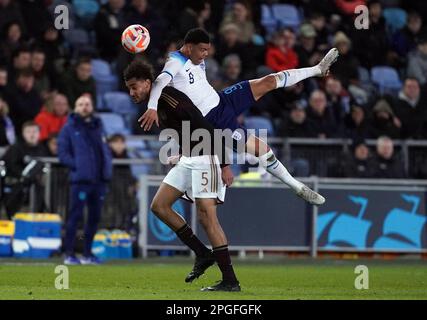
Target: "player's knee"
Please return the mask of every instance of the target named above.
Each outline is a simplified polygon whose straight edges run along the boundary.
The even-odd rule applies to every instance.
[[[270,90],[272,90],[276,88],[277,84],[276,78],[274,74],[272,74],[265,76],[262,80],[262,81],[265,86],[267,91]]]
[[[153,199],[153,200],[150,207],[151,211],[157,216],[161,216],[165,210],[165,204],[160,201],[155,200],[157,199]]]

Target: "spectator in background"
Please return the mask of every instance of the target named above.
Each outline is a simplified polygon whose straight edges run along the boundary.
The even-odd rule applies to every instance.
[[[45,62],[48,73],[57,80],[58,75],[64,73],[69,61],[69,51],[64,43],[64,39],[57,29],[55,28],[53,24],[48,24],[45,28],[43,34],[41,38],[38,42],[38,46],[45,52],[46,57]],[[57,88],[55,81],[52,84],[53,87]]]
[[[350,112],[345,118],[344,122],[345,124],[345,137],[349,138],[355,141],[365,140],[371,138],[373,134],[367,114],[367,110],[363,107],[354,103],[351,107]]]
[[[36,183],[36,205],[35,212],[42,212],[44,204],[43,201],[43,195],[39,169],[32,174],[28,175],[24,174],[24,169],[28,166],[31,159],[35,157],[43,157],[48,155],[46,149],[43,144],[39,144],[39,128],[34,122],[28,121],[23,124],[22,129],[22,135],[23,139],[18,141],[9,148],[7,150],[3,157],[6,167],[5,190],[5,205],[7,214],[10,219],[20,208],[24,202],[23,200],[28,188],[32,183]],[[37,168],[43,167],[38,165]]]
[[[67,121],[67,117],[69,110],[69,106],[68,101],[65,95],[56,93],[52,93],[46,100],[45,105],[40,112],[35,118],[35,122],[39,125],[40,129],[40,141],[44,141],[49,138],[53,134],[58,134]]]
[[[369,149],[363,140],[355,140],[353,144],[352,150],[352,154],[348,158],[342,165],[344,177],[355,178],[371,178],[372,174],[370,166],[370,154]]]
[[[149,30],[150,34],[150,48],[149,53],[153,58],[161,54],[160,48],[165,30],[165,22],[162,17],[158,13],[155,6],[154,7],[150,5],[148,0],[132,0],[129,8],[127,14],[126,21],[130,24],[139,24],[145,26]]]
[[[290,110],[289,116],[283,124],[283,125],[279,127],[278,131],[278,135],[282,137],[294,137],[305,138],[316,137],[316,132],[313,131],[313,127],[310,125],[306,115],[306,109],[302,104],[298,102],[294,102],[291,107],[291,112]]]
[[[210,15],[210,4],[205,0],[185,0],[186,5],[179,18],[178,25],[178,36],[183,39],[185,35],[190,29],[197,28],[205,28],[205,22],[209,19]]]
[[[407,75],[417,79],[421,86],[427,85],[427,34],[426,34],[419,37],[418,41],[417,50],[411,53],[408,58],[408,64]]]
[[[389,102],[385,99],[380,99],[375,105],[372,111],[373,111],[372,128],[373,138],[378,138],[381,136],[387,136],[393,139],[400,139],[400,134],[401,122],[395,115],[393,111]]]
[[[423,31],[422,26],[423,22],[421,16],[416,12],[410,12],[407,17],[407,22],[406,26],[402,29],[397,31],[394,35],[392,40],[393,44],[393,48],[398,55],[403,59],[406,59],[408,54],[413,50],[416,49],[417,43],[417,39]]]
[[[216,50],[215,44],[211,42],[208,56],[205,60],[206,72],[206,74],[208,81],[216,90],[220,90],[221,86],[221,81],[220,66],[218,62],[215,58]]]
[[[51,157],[58,157],[58,134],[51,134],[46,141],[46,144],[48,152],[48,156]]]
[[[3,147],[14,144],[15,142],[15,129],[11,119],[10,119],[8,115],[9,111],[9,108],[6,102],[0,96],[0,146]]]
[[[8,84],[8,72],[6,67],[4,66],[0,66],[0,98],[3,97],[4,97],[5,91]]]
[[[353,54],[351,48],[351,41],[344,32],[339,31],[335,35],[333,41],[333,46],[337,48],[340,54],[339,58],[331,67],[331,72],[334,76],[340,80],[342,84],[346,87],[351,83],[358,79],[358,71],[359,63],[357,59]]]
[[[109,0],[106,4],[102,5],[94,20],[94,28],[96,33],[97,47],[101,58],[110,62],[117,58],[121,45],[120,40],[122,31],[127,27],[128,23],[126,13],[124,8],[126,3],[125,0]]]
[[[313,12],[310,16],[309,20],[311,25],[313,26],[316,32],[316,48],[321,51],[327,51],[329,48],[329,31],[327,30],[326,19],[325,15],[320,12]]]
[[[401,159],[395,154],[393,141],[389,137],[385,136],[380,136],[377,141],[376,154],[369,165],[371,169],[371,176],[374,178],[405,178],[405,173],[403,163]]]
[[[34,75],[31,69],[24,69],[19,71],[14,84],[9,87],[5,96],[7,102],[10,108],[10,116],[14,124],[17,136],[20,136],[22,132],[22,127],[23,123],[34,119],[36,115],[40,112],[42,102],[40,97],[34,88]]]
[[[22,34],[21,27],[19,23],[15,21],[12,21],[4,26],[4,28],[1,33],[0,52],[0,62],[5,63],[10,63],[13,52],[23,45]]]
[[[316,49],[316,38],[317,34],[315,28],[310,24],[306,23],[306,24],[301,25],[299,32],[300,37],[300,41],[299,45],[295,49],[298,56],[299,67],[309,67],[317,64],[320,60],[322,58],[320,54]]]
[[[25,27],[25,23],[20,9],[19,2],[18,1],[10,0],[0,0],[0,30],[3,30],[4,26],[12,22],[16,22],[20,25],[21,29]]]
[[[265,65],[273,71],[277,72],[288,69],[295,69],[298,65],[298,57],[296,53],[293,49],[293,47],[295,44],[295,36],[292,29],[288,28],[288,29],[274,33],[272,39],[272,43],[268,45],[266,52],[265,59]]]
[[[14,51],[12,55],[12,64],[9,69],[8,71],[8,75],[9,79],[10,82],[15,81],[16,74],[21,70],[30,68],[31,66],[31,52],[29,48],[25,46],[22,46]]]
[[[312,130],[318,138],[327,138],[334,137],[338,135],[338,128],[331,108],[327,106],[327,101],[326,96],[324,92],[320,90],[314,90],[310,96],[309,103],[309,107],[307,112],[307,116],[310,122]]]
[[[73,105],[77,99],[79,97],[84,94],[89,94],[95,105],[96,105],[96,87],[94,78],[92,76],[92,66],[90,58],[83,57],[79,59],[73,71],[67,73],[63,76],[62,83],[62,88],[60,91],[64,93],[67,97],[69,103]]]
[[[34,87],[42,99],[46,99],[49,92],[51,88],[51,81],[46,69],[46,56],[43,50],[37,48],[33,50],[31,58],[31,66],[35,76],[35,83]]]
[[[61,130],[58,141],[58,151],[60,162],[70,169],[70,179],[71,187],[69,212],[66,224],[66,230],[64,242],[65,256],[64,264],[98,264],[99,260],[92,254],[91,250],[93,239],[96,233],[106,192],[106,183],[111,179],[112,171],[111,153],[103,136],[103,128],[101,120],[94,116],[94,109],[91,99],[86,96],[80,96],[75,103],[74,112],[70,115],[66,124]],[[83,211],[86,204],[88,208],[88,216],[86,222],[84,234],[84,251],[81,260],[75,256],[74,245],[78,224],[83,216]]]
[[[221,27],[226,25],[230,23],[234,24],[238,27],[239,31],[238,38],[243,43],[248,43],[252,42],[255,31],[255,27],[252,18],[251,8],[249,2],[244,0],[235,0],[232,6],[232,10],[226,13],[222,22]]]
[[[384,17],[382,15],[382,3],[378,0],[368,0],[369,18],[369,29],[359,29],[361,30],[354,29],[354,35],[352,35],[354,52],[363,66],[370,69],[372,67],[376,65],[382,65],[386,64],[389,45]]]
[[[230,54],[237,54],[240,58],[245,57],[245,52],[248,48],[239,40],[239,30],[236,24],[226,24],[220,29],[220,33],[221,37],[217,46],[216,56],[217,60],[221,63],[226,56]]]
[[[221,89],[225,88],[241,81],[240,75],[242,70],[241,65],[241,61],[238,55],[234,54],[230,54],[225,57],[222,64],[222,74],[221,72],[222,87]]]
[[[343,87],[340,80],[336,78],[332,77],[327,77],[325,85],[325,90],[329,106],[332,110],[335,117],[336,123],[339,124],[344,120],[345,116],[349,113],[350,109],[349,101],[350,97],[347,91]]]
[[[111,183],[109,189],[112,194],[114,194],[115,201],[108,206],[105,207],[105,215],[109,215],[108,221],[114,221],[113,225],[117,228],[128,229],[130,225],[132,216],[136,209],[136,202],[135,204],[137,188],[136,180],[133,176],[129,164],[116,164],[113,168],[113,176],[112,180],[115,183]],[[114,159],[129,159],[126,148],[126,138],[120,134],[115,134],[108,138],[108,143]]]
[[[409,138],[417,139],[423,137],[423,125],[427,120],[427,106],[426,95],[421,93],[420,86],[417,79],[413,78],[408,78],[404,81],[404,85],[402,89],[399,93],[397,101],[394,108],[396,115],[400,120],[402,124],[402,138],[406,139]]]

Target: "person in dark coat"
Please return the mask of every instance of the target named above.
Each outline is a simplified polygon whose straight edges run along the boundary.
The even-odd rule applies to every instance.
[[[305,107],[300,103],[296,102],[292,104],[292,105],[289,117],[284,123],[278,130],[278,135],[282,137],[296,137],[305,138],[316,137],[316,133],[314,132],[312,127],[307,119]]]
[[[43,195],[44,197],[43,187],[41,180],[41,170],[43,166],[39,161],[34,168],[37,170],[27,170],[36,162],[30,163],[36,157],[45,157],[49,155],[44,145],[39,143],[39,137],[40,131],[38,125],[32,121],[28,121],[23,124],[22,129],[22,139],[18,140],[16,143],[9,147],[3,157],[6,168],[5,184],[4,193],[6,212],[10,220],[16,212],[20,209],[24,202],[23,200],[28,193],[28,187],[35,182],[36,186],[35,208],[36,212],[42,212],[44,206]]]
[[[106,4],[102,5],[94,20],[94,27],[96,34],[97,46],[101,58],[110,62],[116,59],[120,49],[121,45],[119,40],[122,32],[128,25],[125,7],[126,1],[124,0],[109,0]]]
[[[415,139],[419,138],[423,138],[423,134],[425,134],[423,126],[427,121],[427,102],[426,95],[422,94],[418,80],[414,78],[407,78],[404,83],[402,90],[399,94],[397,102],[395,103],[394,110],[397,116],[400,120],[402,124],[402,138],[406,139],[411,138]]]
[[[96,105],[96,88],[95,81],[92,75],[92,66],[90,58],[84,57],[79,59],[73,71],[65,73],[62,80],[62,87],[60,91],[64,93],[67,97],[70,104],[74,105],[78,97],[84,94],[89,94]]]
[[[375,105],[373,109],[373,117],[371,125],[372,129],[372,138],[378,138],[381,136],[387,136],[393,139],[399,139],[400,137],[401,122],[395,115],[393,111],[389,102],[385,99],[380,99]]]
[[[327,105],[327,101],[326,96],[324,92],[320,90],[316,90],[312,92],[309,101],[309,106],[307,112],[307,117],[310,122],[310,125],[316,136],[320,138],[328,138],[337,136],[339,133],[337,124],[331,108]]]
[[[60,132],[58,142],[58,153],[60,162],[70,169],[70,180],[71,186],[70,205],[66,227],[64,246],[66,256],[64,262],[66,264],[98,264],[99,260],[90,252],[93,240],[96,233],[106,192],[107,182],[112,178],[112,156],[103,134],[103,128],[101,120],[93,115],[94,109],[91,99],[87,96],[81,96],[76,100],[74,112],[69,117],[67,122]],[[83,257],[79,260],[74,253],[74,245],[78,223],[82,219],[84,206],[88,205],[88,216],[84,232],[85,236]]]
[[[9,106],[10,110],[10,117],[12,120],[15,127],[16,135],[21,137],[23,123],[27,121],[33,120],[40,111],[42,106],[41,98],[34,88],[34,75],[31,69],[24,69],[19,71],[15,83],[6,89],[5,99]]]
[[[372,174],[370,167],[370,156],[369,149],[365,143],[362,139],[354,140],[352,151],[353,151],[351,155],[348,159],[344,161],[343,168],[343,172],[345,177],[358,178],[370,178]]]
[[[371,172],[373,178],[404,178],[406,176],[402,160],[399,156],[395,154],[394,146],[393,142],[389,137],[385,136],[378,137],[377,144],[376,155],[372,160],[369,165],[372,171]]]

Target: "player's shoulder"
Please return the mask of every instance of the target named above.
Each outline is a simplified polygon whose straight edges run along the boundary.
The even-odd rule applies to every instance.
[[[176,51],[174,51],[170,52],[168,56],[170,60],[176,61],[184,65],[189,59],[178,50]]]

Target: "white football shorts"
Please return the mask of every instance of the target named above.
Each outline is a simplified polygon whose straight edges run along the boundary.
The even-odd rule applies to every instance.
[[[215,198],[220,205],[224,202],[225,198],[226,187],[221,178],[221,168],[217,156],[210,156],[205,156],[188,157],[182,156],[179,161],[168,173],[164,179],[163,182],[175,188],[184,194],[182,197],[186,200],[193,202],[195,198]]]

